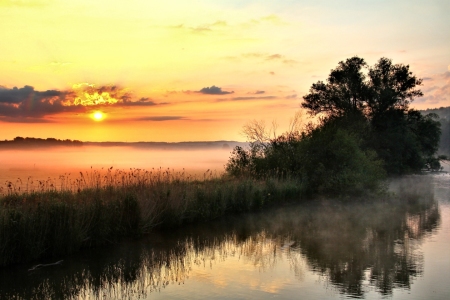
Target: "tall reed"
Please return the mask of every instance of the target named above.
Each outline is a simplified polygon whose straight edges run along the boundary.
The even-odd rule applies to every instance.
[[[229,213],[242,212],[260,209],[265,206],[289,200],[299,199],[302,192],[301,185],[294,180],[272,180],[234,179],[218,175],[209,170],[199,178],[188,175],[185,171],[177,172],[167,169],[159,169],[145,170],[141,169],[119,170],[110,168],[106,170],[82,172],[73,179],[70,174],[61,175],[58,180],[50,179],[42,181],[35,181],[29,178],[25,186],[23,181],[7,182],[1,191],[0,202],[0,266],[21,263],[46,257],[53,257],[69,254],[86,247],[92,247],[115,242],[125,237],[137,237],[143,234],[148,234],[155,228],[179,226],[186,223],[207,221]]]

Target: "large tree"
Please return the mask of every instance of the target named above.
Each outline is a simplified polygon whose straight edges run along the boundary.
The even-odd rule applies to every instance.
[[[408,110],[409,103],[416,97],[422,96],[422,92],[415,88],[423,82],[411,73],[408,65],[397,64],[393,64],[391,60],[386,58],[382,58],[372,67],[368,66],[364,59],[357,57],[353,57],[339,63],[338,68],[332,69],[326,83],[321,80],[312,85],[308,94],[303,97],[304,101],[301,106],[308,109],[311,114],[325,113],[332,116],[341,116],[353,112],[363,113],[366,117],[370,118],[375,115],[380,114],[392,109]]]
[[[308,94],[303,97],[302,107],[307,109],[311,115],[325,114],[329,120],[356,115],[364,116],[370,125],[370,130],[367,132],[364,145],[375,150],[380,158],[384,160],[386,170],[392,174],[399,174],[417,171],[424,167],[429,161],[433,161],[439,144],[440,126],[436,115],[423,116],[417,111],[409,109],[409,105],[415,98],[423,95],[418,87],[422,82],[410,70],[408,65],[398,64],[393,64],[390,59],[382,58],[372,67],[368,66],[364,59],[357,57],[353,57],[341,62],[337,67],[331,71],[326,83],[322,81],[313,84]]]
[[[325,113],[334,116],[341,116],[349,112],[364,111],[367,105],[368,90],[368,86],[366,82],[366,76],[362,70],[368,66],[363,58],[355,57],[345,60],[345,62],[341,61],[336,69],[332,69],[326,83],[322,81],[313,84],[308,95],[304,96],[304,101],[301,106],[308,109],[311,114]]]
[[[410,103],[417,97],[423,96],[421,90],[416,88],[417,86],[421,85],[422,80],[415,77],[409,69],[409,65],[397,64],[393,64],[391,60],[386,58],[381,58],[375,65],[374,67],[369,68],[367,86],[369,93],[367,100],[367,114],[371,117],[384,113],[389,110],[394,110],[407,111]]]

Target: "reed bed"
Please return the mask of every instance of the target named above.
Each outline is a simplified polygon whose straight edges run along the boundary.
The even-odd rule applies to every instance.
[[[19,179],[14,182],[7,181],[0,191],[0,266],[22,263],[42,258],[66,255],[78,251],[83,248],[115,243],[126,237],[138,237],[143,234],[150,234],[155,228],[169,228],[192,222],[204,222],[227,214],[257,210],[272,204],[301,199],[302,185],[293,179],[280,181],[273,179],[259,180],[230,178],[208,170],[201,176],[194,177],[183,171],[177,172],[167,169],[158,169],[146,170],[140,169],[116,170],[110,168],[106,170],[82,172],[76,175],[66,174],[56,179],[36,181],[29,177],[26,183]]]

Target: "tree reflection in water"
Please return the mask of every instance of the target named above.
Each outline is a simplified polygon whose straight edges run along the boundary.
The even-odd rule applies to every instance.
[[[213,267],[218,262],[226,262],[231,257],[237,257],[244,263],[248,263],[263,272],[271,272],[279,260],[288,260],[291,270],[298,279],[302,280],[306,268],[320,276],[340,293],[356,297],[363,297],[368,290],[375,290],[384,295],[390,295],[395,288],[410,288],[414,278],[423,273],[423,257],[418,247],[424,237],[433,231],[440,222],[439,207],[432,196],[432,183],[422,181],[423,185],[409,183],[397,184],[398,198],[387,197],[374,203],[347,201],[318,200],[301,205],[296,205],[249,215],[226,218],[208,225],[201,224],[174,231],[157,232],[143,240],[114,245],[114,249],[100,249],[65,260],[61,266],[40,269],[30,272],[25,271],[30,266],[20,266],[0,271],[0,298],[42,299],[47,298],[60,299],[107,298],[120,299],[145,298],[154,291],[161,291],[168,285],[182,284],[187,281],[195,266]]]

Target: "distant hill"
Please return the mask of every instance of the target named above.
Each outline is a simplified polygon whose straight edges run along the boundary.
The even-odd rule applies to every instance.
[[[424,115],[431,113],[435,113],[436,114],[442,119],[450,120],[450,106],[448,107],[442,107],[434,109],[430,109],[419,111]]]
[[[439,154],[443,154],[449,156],[450,156],[450,107],[443,107],[436,109],[431,109],[423,110],[420,112],[424,115],[431,113],[435,113],[436,114],[440,117],[441,127],[441,137],[440,141]]]

